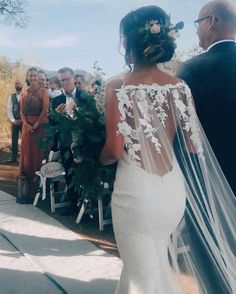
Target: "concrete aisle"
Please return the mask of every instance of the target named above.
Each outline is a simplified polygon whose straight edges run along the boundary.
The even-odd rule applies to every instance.
[[[122,265],[119,258],[110,255],[99,249],[92,244],[73,232],[66,228],[57,221],[31,205],[20,205],[16,203],[14,197],[4,192],[0,191],[0,294],[59,294],[63,293],[74,294],[113,294],[119,277]]]

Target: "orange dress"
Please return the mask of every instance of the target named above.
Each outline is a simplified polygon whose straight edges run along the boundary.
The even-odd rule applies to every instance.
[[[47,117],[47,113],[49,105],[49,100],[45,89],[36,89],[35,91],[31,91],[28,89],[26,93],[22,94],[20,107],[21,107],[22,120],[23,120],[21,153],[20,162],[20,172],[25,174],[28,176],[29,184],[29,193],[28,197],[33,198],[36,192],[36,186],[34,182],[35,176],[35,172],[39,170],[41,166],[43,157],[43,150],[39,146],[39,141],[43,139],[44,133],[44,126],[48,121]],[[29,126],[37,126],[37,128],[33,131],[30,130]]]

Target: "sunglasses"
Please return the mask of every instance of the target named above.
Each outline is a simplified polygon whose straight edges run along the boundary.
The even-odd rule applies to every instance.
[[[203,17],[196,20],[194,22],[195,27],[198,28],[200,22],[202,22],[202,21],[211,17],[212,19],[212,15],[208,15],[208,16]]]

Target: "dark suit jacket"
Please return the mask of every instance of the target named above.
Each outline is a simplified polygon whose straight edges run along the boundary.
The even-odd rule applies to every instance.
[[[95,101],[91,95],[87,92],[83,90],[81,91],[80,89],[76,88],[75,101],[77,105],[77,107],[81,108],[84,107],[88,110],[92,107],[94,108],[95,106]],[[51,108],[55,110],[60,104],[65,103],[66,103],[66,96],[63,92],[62,94],[52,99],[51,106]],[[56,138],[54,144],[56,146],[58,146],[58,139],[59,141],[59,145],[68,146],[69,146],[70,142],[69,138],[65,140]],[[70,136],[70,129],[68,129],[68,136]],[[50,122],[54,125],[57,124],[53,121]],[[64,133],[66,139],[66,130],[64,130],[65,131]],[[53,147],[54,149],[59,147]]]
[[[177,74],[180,78],[186,81],[192,92],[194,99],[198,116],[212,147],[215,154],[228,181],[236,195],[236,106],[236,43],[232,42],[222,42],[212,47],[209,51],[191,59],[184,63]]]
[[[52,99],[52,108],[55,109],[61,104],[63,103],[64,105],[66,102],[66,96],[63,92],[62,94]],[[75,95],[78,100],[80,96],[80,90],[76,89],[76,95]]]

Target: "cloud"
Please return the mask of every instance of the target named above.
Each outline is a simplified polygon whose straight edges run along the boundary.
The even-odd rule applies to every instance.
[[[62,36],[55,39],[45,40],[34,43],[34,47],[47,48],[69,48],[74,47],[78,45],[79,37],[76,35],[73,35],[69,36]]]
[[[0,36],[0,47],[15,48],[23,48],[23,45],[18,43],[14,42],[7,37],[2,36],[1,38]]]

